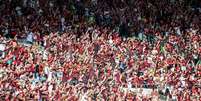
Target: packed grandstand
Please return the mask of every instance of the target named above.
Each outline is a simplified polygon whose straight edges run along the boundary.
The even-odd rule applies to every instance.
[[[0,101],[100,101],[201,101],[201,12],[201,2],[198,0],[0,0]]]

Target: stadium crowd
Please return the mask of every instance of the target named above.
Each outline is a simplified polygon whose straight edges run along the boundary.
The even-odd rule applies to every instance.
[[[157,101],[161,100],[174,101],[201,101],[201,35],[200,31],[201,25],[201,8],[199,0],[118,0],[0,0],[0,81],[0,99],[6,101],[16,101],[21,100],[23,101],[36,99],[40,101],[48,100],[55,101],[90,101],[94,100],[119,101]],[[151,89],[150,94],[144,94],[143,88]],[[135,92],[132,90],[140,88]]]

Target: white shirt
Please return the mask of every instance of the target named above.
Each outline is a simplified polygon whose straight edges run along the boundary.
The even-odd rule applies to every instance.
[[[45,74],[49,74],[49,70],[48,66],[45,66],[44,71]]]
[[[4,44],[0,44],[0,50],[3,51],[6,49],[6,45]]]
[[[22,7],[17,6],[15,10],[16,10],[17,13],[20,17],[22,15],[21,8]]]
[[[51,85],[48,87],[48,91],[50,95],[51,94],[53,87],[53,85]]]
[[[30,32],[27,37],[26,39],[28,40],[26,41],[33,42],[33,32]]]
[[[81,100],[79,101],[87,101],[86,97],[87,99],[87,93],[85,93],[85,94],[81,96]]]
[[[128,90],[131,90],[132,88],[132,84],[129,80],[128,85]]]
[[[48,54],[46,50],[43,52],[43,59],[47,59],[46,60],[48,59]]]
[[[52,79],[52,72],[50,72],[48,73],[48,77],[47,81],[51,81]]]

